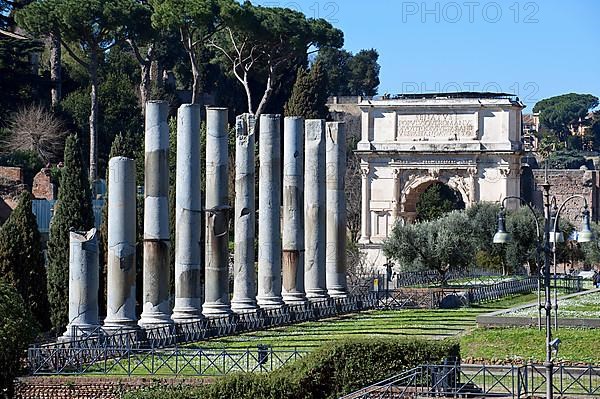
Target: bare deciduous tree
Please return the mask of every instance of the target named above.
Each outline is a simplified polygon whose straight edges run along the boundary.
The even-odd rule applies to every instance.
[[[36,153],[42,161],[49,162],[61,159],[67,130],[63,122],[53,114],[40,105],[30,105],[21,109],[13,115],[9,123],[9,129],[10,135],[2,144],[2,148],[8,153],[16,151],[32,151]]]

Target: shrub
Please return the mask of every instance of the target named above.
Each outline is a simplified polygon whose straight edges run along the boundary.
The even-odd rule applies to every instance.
[[[0,366],[0,398],[5,393],[7,397],[11,397],[12,382],[14,378],[20,374],[22,370],[24,352],[35,337],[38,327],[31,314],[20,295],[12,285],[0,279]]]
[[[41,326],[45,328],[49,326],[48,312],[49,308],[46,286],[47,276],[41,246],[41,240],[37,225],[36,218],[32,211],[32,202],[29,192],[23,192],[18,204],[6,222],[0,229],[0,276],[15,287]]]
[[[268,374],[238,374],[224,377],[209,385],[198,387],[156,388],[143,391],[130,392],[125,397],[129,399],[160,399],[164,398],[183,399],[193,398],[210,399],[232,398],[241,399],[272,399],[287,398],[291,399],[336,398],[397,374],[421,364],[441,362],[445,357],[459,357],[459,344],[452,340],[434,341],[399,338],[395,339],[359,339],[343,341],[323,347],[294,363]]]

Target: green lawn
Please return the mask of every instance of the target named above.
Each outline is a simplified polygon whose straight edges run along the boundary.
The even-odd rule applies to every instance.
[[[411,309],[395,311],[372,311],[348,315],[337,318],[299,324],[216,339],[192,345],[197,348],[254,348],[259,344],[271,346],[278,349],[296,348],[310,350],[332,341],[352,337],[382,337],[407,336],[440,339],[459,335],[476,326],[476,316],[497,309],[502,309],[533,301],[537,298],[535,294],[516,296],[470,308],[465,308],[454,310],[437,309],[433,310],[417,310]]]
[[[472,358],[477,362],[484,361],[500,361],[519,362],[523,360],[529,360],[537,362],[543,362],[545,358],[545,330],[540,331],[536,328],[476,328],[460,338],[462,359]],[[600,352],[599,348],[600,336],[600,329],[578,329],[562,328],[552,334],[562,340],[557,359],[572,362],[579,362],[600,364]]]
[[[231,355],[226,359],[217,356],[218,361],[214,364],[207,362],[201,364],[196,362],[177,366],[181,375],[193,375],[199,370],[217,374],[222,370],[234,370],[239,362],[256,361],[253,357],[244,356],[240,350],[249,349],[254,355],[258,345],[267,345],[278,351],[311,351],[327,343],[352,337],[418,337],[436,339],[455,337],[460,340],[463,359],[472,358],[479,362],[489,363],[496,360],[528,359],[542,361],[544,353],[544,335],[536,329],[519,328],[497,329],[477,329],[476,324],[477,315],[495,310],[504,309],[535,301],[538,295],[534,293],[511,297],[470,308],[451,310],[436,309],[429,310],[371,311],[336,318],[276,328],[206,341],[187,346],[188,349],[201,348],[213,351],[223,349]],[[598,344],[600,340],[600,330],[560,329],[557,335],[562,341],[559,357],[570,361],[600,363]],[[163,359],[157,364],[152,364],[140,354],[135,362],[139,365],[132,374],[143,375],[150,369],[159,370],[158,374],[171,375],[175,367],[174,359]],[[127,372],[117,366],[110,373],[116,375]],[[114,367],[114,362],[108,362],[108,368]],[[107,365],[98,365],[98,372]]]

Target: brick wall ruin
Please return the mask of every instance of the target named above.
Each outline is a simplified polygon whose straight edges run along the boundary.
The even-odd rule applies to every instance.
[[[600,174],[594,170],[548,170],[548,180],[552,187],[550,191],[551,196],[555,196],[559,207],[569,196],[576,195],[581,195],[587,199],[593,222],[600,220],[600,210],[599,206],[600,202],[599,194],[600,180]],[[542,185],[545,180],[545,171],[542,169],[532,170],[534,178],[534,184],[532,198],[536,208],[543,209]],[[577,224],[581,222],[581,213],[584,204],[582,200],[576,199],[570,202],[561,213],[566,218],[573,223]]]
[[[152,377],[144,378],[110,377],[93,378],[89,377],[69,377],[51,376],[47,377],[25,377],[15,380],[15,399],[120,399],[129,391],[160,386],[201,385],[210,381],[210,379],[194,378],[164,378]]]

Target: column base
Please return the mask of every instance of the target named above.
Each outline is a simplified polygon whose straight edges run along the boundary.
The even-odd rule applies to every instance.
[[[329,288],[327,292],[330,297],[335,298],[345,298],[349,296],[348,291],[344,288]]]
[[[115,333],[124,332],[135,331],[140,329],[137,320],[125,319],[108,319],[110,320],[105,319],[103,329],[110,333]]]
[[[282,297],[283,300],[285,304],[290,305],[296,305],[305,304],[309,301],[308,300],[305,293],[284,293]]]
[[[204,315],[200,311],[196,309],[191,309],[188,311],[181,309],[176,310],[175,308],[171,318],[175,324],[183,324],[196,322],[200,321],[204,319]]]
[[[67,341],[77,339],[82,336],[94,336],[99,334],[98,328],[101,326],[98,324],[70,324],[66,326],[66,330],[63,335],[58,338],[59,341]]]
[[[176,298],[171,319],[177,324],[191,323],[200,321],[204,319],[202,312],[200,301],[200,298]]]
[[[371,241],[369,237],[361,237],[358,242],[360,244],[371,244]]]
[[[203,306],[202,314],[208,318],[213,318],[229,316],[232,313],[230,305],[216,302],[206,303]]]
[[[233,299],[231,303],[231,310],[235,313],[246,313],[255,311],[258,309],[258,305],[257,305],[255,300],[250,299],[244,300],[237,300]]]
[[[260,308],[266,308],[264,309],[275,308],[279,308],[285,305],[285,304],[280,296],[275,296],[271,297],[261,297],[257,298],[257,303]]]
[[[150,329],[155,327],[168,326],[173,324],[175,322],[171,319],[171,315],[160,312],[143,312],[138,323],[139,326],[144,329]]]
[[[313,291],[307,291],[306,294],[308,301],[313,302],[317,301],[321,301],[329,299],[329,295],[328,295],[326,290],[315,290]]]

